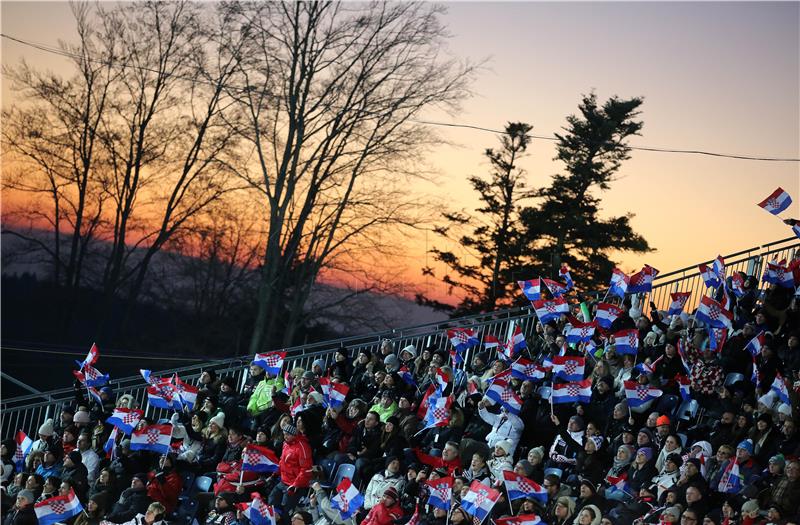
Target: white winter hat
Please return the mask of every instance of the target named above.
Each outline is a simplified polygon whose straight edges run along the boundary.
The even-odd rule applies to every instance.
[[[504,450],[507,455],[510,454],[511,448],[512,450],[513,444],[508,440],[501,440],[495,444],[495,447],[499,447]]]
[[[85,411],[80,410],[75,413],[73,418],[73,422],[77,424],[89,424],[91,420],[89,413]]]
[[[225,429],[224,422],[225,424],[225,413],[221,412],[212,417],[209,421],[209,425],[212,423],[216,424],[220,429]]]
[[[178,423],[173,425],[172,436],[173,439],[185,439],[186,435],[185,425]]]
[[[52,436],[54,433],[53,423],[53,419],[49,418],[41,425],[38,431],[38,434],[46,436]]]
[[[323,402],[323,395],[318,392],[314,391],[310,393],[309,393],[308,397],[309,399],[313,399],[316,404],[322,404]]]
[[[790,417],[792,416],[792,410],[791,406],[785,403],[782,403],[778,408],[778,413]]]

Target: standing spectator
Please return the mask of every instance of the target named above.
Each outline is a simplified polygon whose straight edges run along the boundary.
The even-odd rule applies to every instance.
[[[302,495],[300,491],[308,487],[311,478],[312,454],[306,437],[298,434],[297,428],[290,424],[283,425],[284,442],[279,465],[280,481],[273,489],[269,496],[269,504],[278,505],[288,513],[293,511]]]

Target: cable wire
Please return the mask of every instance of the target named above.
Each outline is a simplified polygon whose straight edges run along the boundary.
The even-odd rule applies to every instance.
[[[186,77],[162,72],[142,66],[137,66],[129,64],[121,64],[115,60],[108,61],[89,58],[63,49],[14,37],[4,33],[0,33],[1,37],[23,45],[28,46],[43,52],[54,54],[68,58],[87,60],[106,65],[116,65],[120,67],[161,74],[186,81],[204,83],[215,85],[215,83],[192,77]],[[691,149],[693,150],[642,146],[627,146],[632,150],[653,152],[700,155],[738,160],[777,162],[800,162],[800,158],[789,158],[749,155],[731,154]],[[502,135],[503,131],[480,126],[460,123],[448,123],[433,121],[409,119],[410,122],[433,126],[469,129]],[[559,140],[554,136],[545,136],[532,134],[531,137],[536,139],[554,141]],[[248,88],[223,84],[226,89],[243,92],[249,91]],[[265,91],[261,93],[268,95]]]

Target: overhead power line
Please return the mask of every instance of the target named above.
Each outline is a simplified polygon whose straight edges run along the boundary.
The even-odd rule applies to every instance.
[[[731,154],[692,149],[663,148],[644,146],[628,146],[633,150],[663,153],[669,153],[699,155],[740,160],[776,162],[800,162],[800,158],[772,157],[766,156]],[[84,56],[53,46],[20,39],[4,33],[0,33],[2,37],[17,43],[48,53],[70,58],[88,59]],[[470,124],[458,123],[447,123],[434,121],[410,119],[411,122],[426,125],[443,127],[468,129],[502,135],[503,131]],[[155,73],[159,71],[142,66],[120,63],[116,60],[87,59],[93,62]],[[190,82],[213,84],[213,82],[198,78],[167,74],[169,76]],[[532,138],[543,140],[556,141],[557,137],[531,134]],[[243,92],[249,90],[238,86],[223,84],[226,89]]]

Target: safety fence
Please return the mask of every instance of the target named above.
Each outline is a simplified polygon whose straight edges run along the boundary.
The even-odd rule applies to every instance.
[[[327,365],[331,364],[336,350],[343,349],[354,359],[362,349],[375,353],[387,338],[397,350],[411,344],[419,351],[425,348],[444,348],[448,346],[446,329],[464,327],[478,330],[481,340],[491,334],[503,342],[518,324],[529,341],[535,334],[535,313],[531,307],[520,307],[391,330],[310,344],[284,349],[286,353],[285,367],[310,369],[312,362],[321,358]],[[75,392],[71,387],[35,394],[31,394],[3,400],[0,406],[3,438],[11,436],[20,428],[34,437],[38,427],[45,419],[58,417],[63,406],[74,404]],[[724,256],[728,276],[735,270],[760,277],[763,265],[770,260],[791,259],[800,247],[800,240],[791,237]],[[698,264],[659,275],[655,279],[650,298],[659,309],[665,309],[670,303],[669,294],[675,292],[693,292],[685,310],[691,311],[705,293],[705,287],[698,271]],[[153,372],[158,376],[170,376],[176,373],[185,381],[196,385],[203,372],[213,370],[219,376],[233,376],[240,386],[247,380],[250,356],[208,362],[185,367]],[[146,416],[156,419],[168,417],[168,411],[151,407],[147,403],[146,384],[140,375],[110,381],[116,397],[129,393],[146,411]],[[477,347],[467,351],[465,358],[468,363]],[[605,291],[592,294],[601,299]],[[642,304],[644,311],[648,310],[648,304]]]

